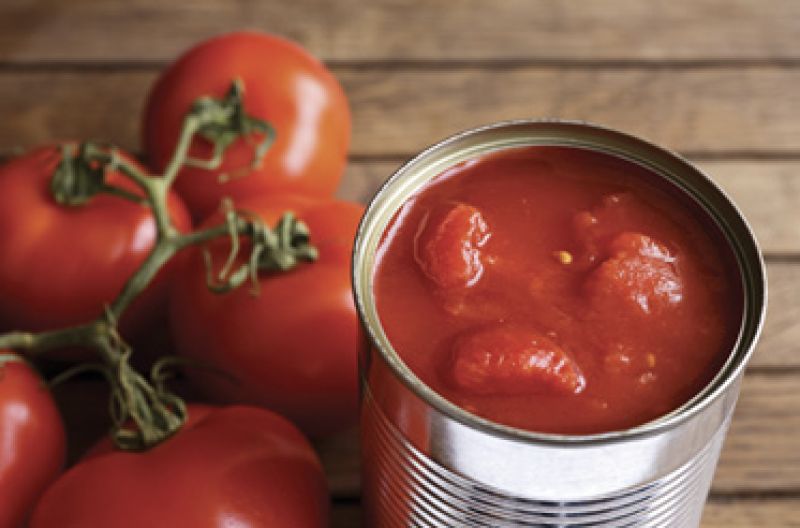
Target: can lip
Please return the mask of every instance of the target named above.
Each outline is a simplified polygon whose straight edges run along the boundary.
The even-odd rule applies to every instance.
[[[461,131],[427,147],[401,165],[381,186],[371,200],[358,228],[353,251],[352,266],[353,293],[360,322],[372,342],[385,344],[389,350],[380,345],[374,347],[403,384],[437,411],[465,425],[511,440],[567,447],[613,443],[651,436],[685,422],[701,412],[724,393],[740,376],[750,359],[763,330],[767,306],[767,274],[762,252],[751,227],[734,201],[703,171],[678,153],[649,141],[609,127],[585,121],[552,118],[506,120]],[[379,335],[366,318],[366,298],[369,293],[362,282],[358,264],[364,257],[364,240],[369,229],[369,213],[375,203],[384,195],[395,180],[418,161],[443,148],[470,136],[502,128],[539,125],[553,125],[586,129],[615,135],[671,157],[690,168],[705,180],[734,212],[756,257],[756,269],[751,271],[759,280],[759,299],[753,299],[746,287],[745,274],[739,252],[735,251],[743,281],[744,296],[742,321],[739,334],[728,358],[713,379],[699,392],[681,406],[655,419],[628,429],[585,435],[542,433],[505,425],[470,413],[446,399],[422,381],[400,358],[385,335]],[[747,343],[743,342],[748,315],[747,311],[748,303],[761,302],[757,314],[749,317],[756,322],[747,337]],[[743,354],[736,353],[746,346]]]

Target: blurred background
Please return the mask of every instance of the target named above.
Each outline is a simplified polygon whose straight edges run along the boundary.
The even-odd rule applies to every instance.
[[[345,87],[354,115],[351,160],[340,196],[364,202],[403,160],[432,142],[465,128],[509,118],[552,117],[586,120],[614,127],[679,151],[708,172],[742,206],[766,253],[770,278],[770,312],[764,337],[745,378],[741,400],[716,477],[703,524],[708,527],[800,526],[800,281],[800,3],[796,0],[587,1],[583,0],[291,0],[197,0],[178,2],[159,0],[1,0],[0,15],[0,156],[6,157],[27,146],[58,139],[104,138],[137,152],[139,117],[149,85],[163,66],[197,41],[233,29],[256,28],[276,33],[296,41],[326,62]],[[356,435],[351,433],[319,445],[335,496],[335,526],[359,526],[359,486]]]

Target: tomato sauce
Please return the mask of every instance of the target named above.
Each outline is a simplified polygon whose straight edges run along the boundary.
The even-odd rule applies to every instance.
[[[382,237],[374,280],[375,301],[384,331],[400,357],[423,382],[462,409],[496,422],[542,433],[589,434],[626,429],[654,419],[680,406],[705,387],[723,365],[735,342],[741,322],[743,299],[736,261],[719,229],[700,207],[654,173],[634,163],[588,149],[540,146],[505,150],[461,163],[440,174],[403,205]]]

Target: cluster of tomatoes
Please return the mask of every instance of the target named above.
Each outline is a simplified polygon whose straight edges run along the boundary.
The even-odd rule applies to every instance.
[[[216,264],[226,261],[231,241],[223,239],[179,253],[136,300],[120,321],[121,334],[135,343],[166,331],[175,353],[231,375],[196,370],[191,379],[210,404],[189,404],[189,420],[175,435],[144,453],[118,451],[105,439],[62,475],[66,435],[52,398],[33,368],[7,350],[0,355],[0,527],[185,526],[326,526],[329,503],[322,466],[304,435],[326,435],[353,425],[357,415],[357,319],[350,289],[350,253],[362,207],[333,198],[345,165],[351,125],[348,104],[340,84],[321,63],[290,42],[261,33],[237,32],[203,42],[171,64],[153,87],[144,114],[142,135],[148,169],[161,174],[174,152],[186,111],[202,96],[221,97],[235,79],[243,84],[246,113],[271,124],[277,137],[259,166],[252,167],[253,143],[242,137],[227,148],[219,168],[183,166],[168,201],[172,222],[181,232],[220,223],[222,198],[231,197],[236,209],[258,217],[269,227],[288,209],[306,223],[319,258],[285,273],[259,274],[257,295],[246,286],[220,296],[207,288],[204,250]],[[0,332],[50,330],[91,321],[114,299],[156,243],[157,228],[150,208],[102,193],[78,208],[58,205],[50,194],[50,180],[64,153],[60,145],[43,146],[5,163],[0,172]],[[188,153],[194,160],[214,157],[212,144],[195,137]],[[123,189],[132,183],[112,170],[107,178]]]

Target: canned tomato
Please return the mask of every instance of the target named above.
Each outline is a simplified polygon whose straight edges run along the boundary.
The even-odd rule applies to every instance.
[[[762,329],[766,306],[766,277],[762,257],[750,228],[734,204],[708,177],[682,157],[627,134],[583,123],[556,121],[511,121],[463,132],[428,148],[400,168],[373,197],[359,229],[354,250],[354,292],[365,335],[361,353],[363,498],[368,526],[483,526],[615,526],[697,527],[739,391],[741,377]]]

